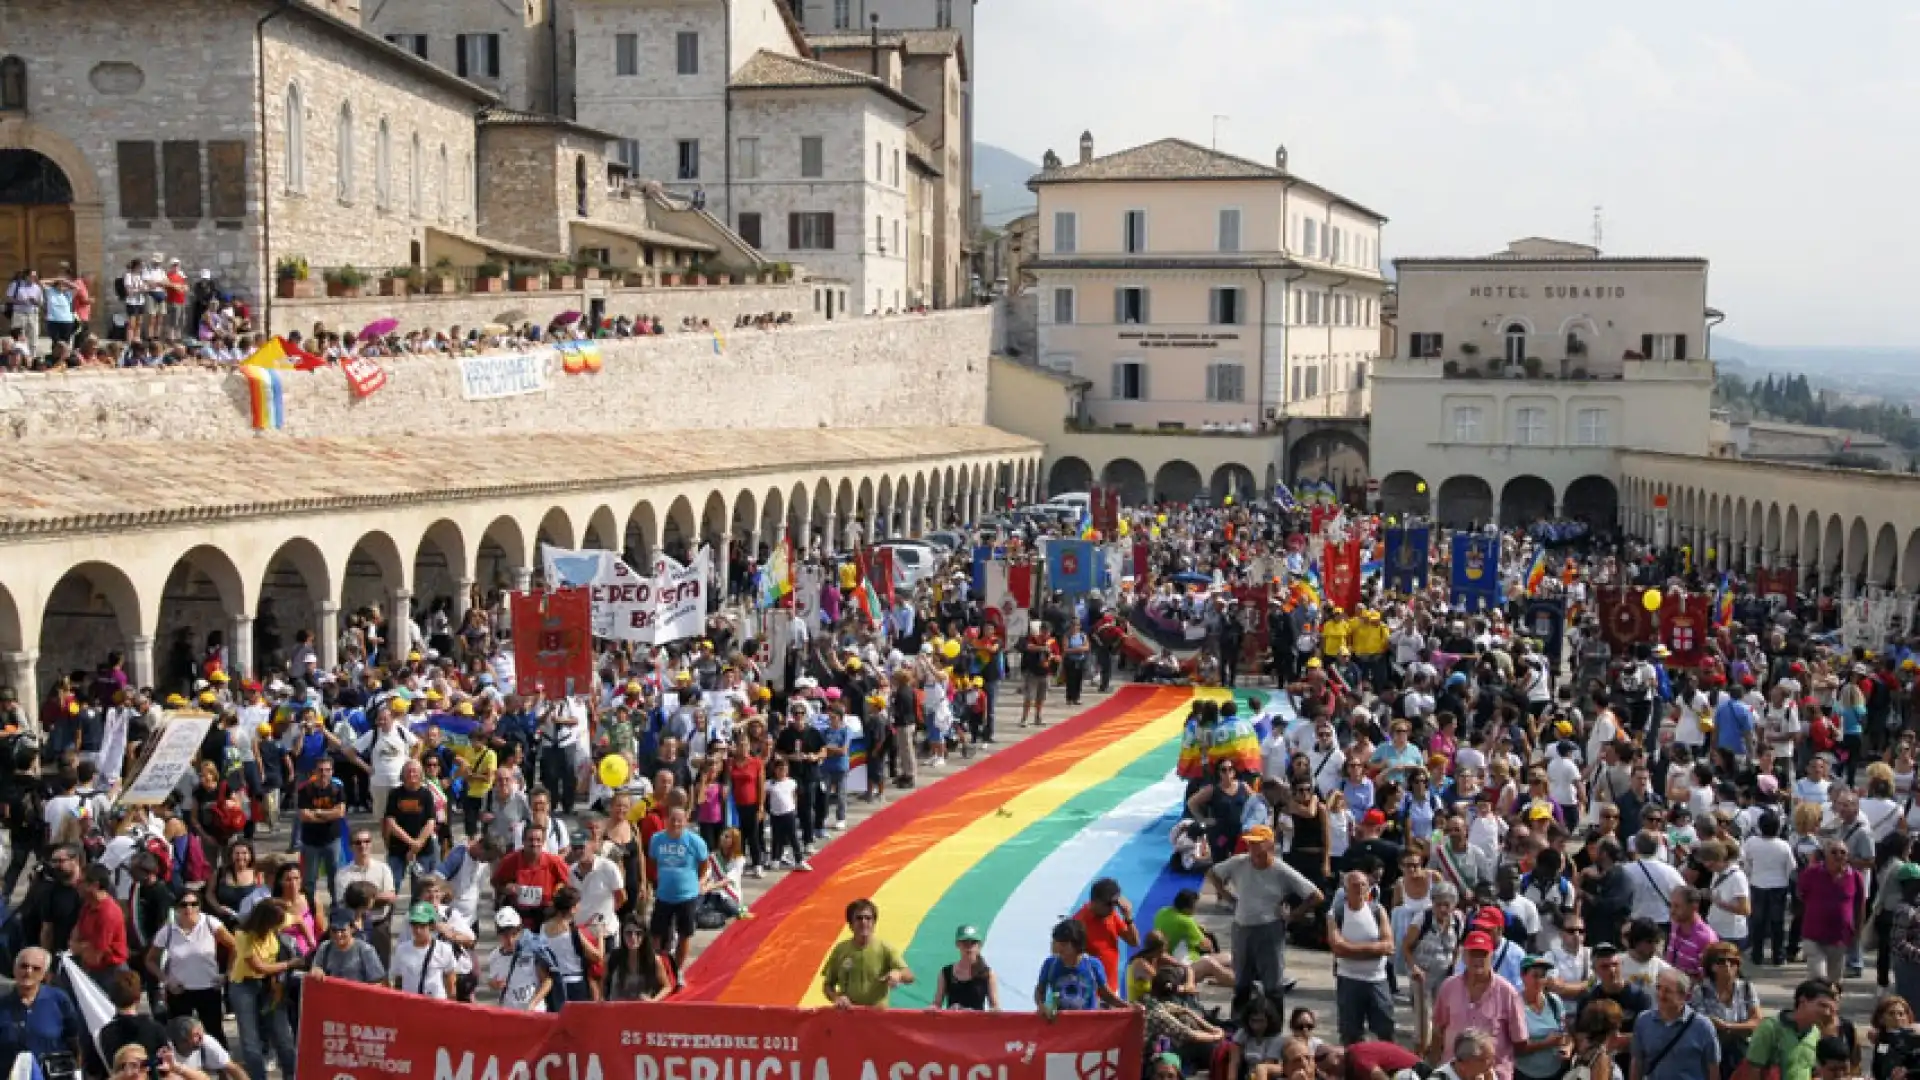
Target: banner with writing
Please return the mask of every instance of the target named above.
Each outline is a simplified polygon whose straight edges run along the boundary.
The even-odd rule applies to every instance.
[[[591,595],[586,588],[573,588],[541,593],[513,593],[511,607],[516,674],[525,689],[537,687],[552,696],[586,693],[592,686],[594,656],[591,641]]]
[[[543,353],[502,353],[460,358],[459,363],[463,397],[468,401],[488,400],[546,392],[549,354]]]
[[[366,398],[385,386],[388,381],[388,373],[374,358],[363,356],[350,356],[343,359],[341,367],[350,388],[356,398]]]
[[[655,573],[657,604],[653,621],[651,641],[660,645],[704,634],[707,611],[707,593],[711,572],[711,550],[703,545],[690,564],[683,564],[664,554],[656,556]]]
[[[1063,1012],[1051,1021],[1036,1013],[748,1007],[673,1002],[571,1003],[561,1013],[523,1012],[449,1002],[339,979],[310,981],[303,990],[298,1052],[302,1075],[343,1080],[507,1080],[523,1076],[585,1080],[995,1080],[1130,1080],[1141,1075],[1144,1034],[1142,1015],[1130,1010]]]
[[[704,626],[709,553],[704,547],[690,568],[664,555],[658,556],[651,579],[633,569],[615,552],[593,549],[565,549],[543,544],[541,549],[546,580],[551,587],[582,588],[591,594],[593,636],[607,639],[661,644],[698,634]]]
[[[195,712],[172,712],[158,739],[139,772],[120,794],[119,801],[127,805],[159,805],[170,796],[193,767],[193,760],[214,719],[210,714]]]

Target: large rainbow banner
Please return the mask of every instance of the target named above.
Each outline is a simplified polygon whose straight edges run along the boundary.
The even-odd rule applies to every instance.
[[[984,958],[998,975],[1002,1008],[1028,1011],[1041,963],[1049,953],[1051,926],[1078,910],[1095,879],[1119,879],[1142,927],[1183,887],[1199,888],[1200,876],[1171,871],[1169,833],[1179,817],[1185,785],[1175,772],[1185,720],[1196,697],[1229,700],[1230,691],[1129,686],[1105,702],[949,777],[893,802],[812,859],[814,872],[789,874],[752,907],[752,918],[732,924],[688,969],[684,999],[754,1005],[817,1006],[829,1004],[820,991],[820,972],[829,951],[846,933],[844,910],[855,899],[870,898],[880,908],[879,937],[904,950],[917,981],[892,992],[896,1008],[929,1008],[941,968],[956,959],[955,930],[969,924],[984,932]]]

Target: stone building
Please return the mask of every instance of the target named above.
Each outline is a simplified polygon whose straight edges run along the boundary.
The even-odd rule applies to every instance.
[[[818,58],[853,71],[874,74],[880,70],[880,55],[896,53],[902,69],[900,89],[925,111],[911,126],[911,133],[924,145],[939,176],[934,185],[931,288],[923,298],[932,307],[948,307],[967,300],[966,285],[974,233],[967,228],[970,198],[966,175],[971,152],[965,135],[963,87],[968,77],[967,51],[958,30],[911,30],[814,35],[807,39]]]
[[[555,0],[516,0],[511,4],[492,0],[320,0],[362,8],[361,25],[387,41],[496,94],[507,108],[538,113],[558,114],[570,105],[562,97],[558,66],[565,41]]]
[[[25,222],[16,245],[0,251],[0,272],[27,262],[49,271],[66,261],[96,280],[96,295],[112,296],[107,281],[133,258],[162,254],[254,297],[266,297],[274,259],[299,255],[315,266],[385,267],[419,261],[429,225],[469,232],[474,228],[474,112],[493,96],[315,6],[258,0],[160,0],[134,5],[97,0],[48,0],[7,9],[4,49],[22,68],[23,95],[0,113],[0,221]]]

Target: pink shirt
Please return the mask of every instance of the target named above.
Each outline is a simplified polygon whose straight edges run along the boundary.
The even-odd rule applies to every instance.
[[[1473,1029],[1488,1033],[1494,1041],[1495,1073],[1503,1080],[1512,1080],[1516,1046],[1527,1039],[1527,1025],[1520,991],[1495,973],[1476,1002],[1468,993],[1467,974],[1449,976],[1442,982],[1436,996],[1436,1024],[1440,1025],[1443,1038],[1441,1045],[1450,1049],[1455,1038],[1464,1031]]]
[[[1696,914],[1689,926],[1683,927],[1677,922],[1672,924],[1665,956],[1667,962],[1692,978],[1699,979],[1703,972],[1702,955],[1705,949],[1719,940],[1718,935],[1705,920]]]
[[[1804,913],[1803,938],[1824,945],[1846,945],[1853,941],[1856,928],[1856,916],[1864,882],[1859,871],[1850,867],[1838,878],[1830,873],[1823,862],[1815,862],[1801,872],[1798,883]]]

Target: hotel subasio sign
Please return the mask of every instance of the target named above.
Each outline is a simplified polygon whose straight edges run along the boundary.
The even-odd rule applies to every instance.
[[[1473,285],[1468,287],[1469,299],[1497,299],[1614,300],[1625,299],[1627,291],[1625,286],[1584,284],[1562,285]]]

